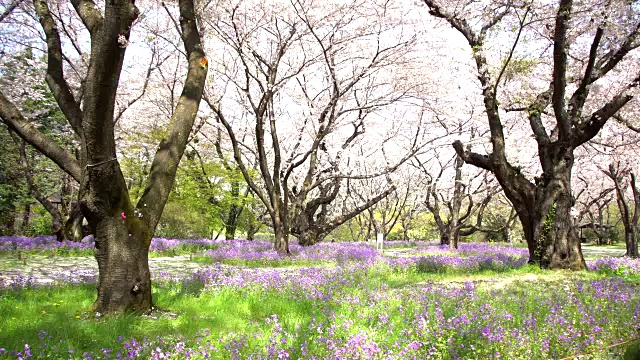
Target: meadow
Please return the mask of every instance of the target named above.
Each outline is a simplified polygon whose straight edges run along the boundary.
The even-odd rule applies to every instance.
[[[54,269],[77,256],[91,256],[92,243],[57,243],[51,238],[0,238],[0,352],[0,358],[103,359],[562,359],[577,356],[582,359],[634,359],[640,322],[640,261],[613,257],[588,260],[589,272],[544,271],[527,264],[527,249],[496,244],[462,243],[457,252],[430,242],[390,242],[383,254],[367,243],[322,243],[307,249],[291,244],[292,255],[284,258],[273,251],[270,242],[154,239],[151,254],[193,265],[177,273],[153,271],[155,311],[145,315],[94,316],[90,311],[95,295],[95,273],[72,279],[62,273],[54,283],[40,284],[37,278],[19,277],[14,270],[28,262],[42,259]]]

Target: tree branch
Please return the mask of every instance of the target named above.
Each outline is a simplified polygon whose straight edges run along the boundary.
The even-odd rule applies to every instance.
[[[20,4],[20,3],[25,0],[15,0],[10,4],[9,4],[5,9],[0,15],[0,23],[12,13]]]
[[[565,139],[569,139],[571,132],[571,124],[566,113],[565,102],[565,96],[567,81],[566,77],[567,65],[567,33],[572,7],[572,0],[561,0],[556,17],[554,38],[553,63],[553,92],[552,103],[561,138]]]
[[[143,214],[148,216],[148,223],[151,229],[154,229],[160,219],[161,214],[174,182],[175,177],[178,166],[187,144],[188,139],[195,120],[203,93],[208,67],[196,21],[193,0],[179,0],[181,35],[188,57],[188,70],[184,86],[172,117],[166,138],[161,141],[153,161],[145,190],[138,203],[137,207]]]
[[[466,150],[464,148],[462,144],[458,139],[452,145],[457,154],[467,163],[481,168],[493,172],[493,165],[491,159],[493,155],[483,155]]]
[[[71,0],[72,5],[78,14],[82,21],[89,31],[92,36],[94,36],[98,29],[102,26],[103,22],[103,18],[101,12],[97,8],[95,4],[92,0]]]
[[[596,135],[609,119],[615,115],[619,110],[632,100],[634,96],[631,91],[640,85],[640,74],[635,79],[603,106],[599,109],[592,113],[588,119],[584,120],[580,124],[576,126],[575,135],[573,138],[572,146],[577,147],[590,140]]]
[[[81,176],[81,170],[79,162],[73,156],[54,141],[46,136],[41,132],[26,119],[22,115],[17,107],[8,100],[0,90],[0,118],[15,132],[40,152],[52,160],[64,171],[73,177],[76,181],[80,182]]]
[[[46,35],[47,49],[47,70],[46,81],[62,111],[72,127],[75,133],[81,137],[83,136],[82,127],[81,127],[83,115],[79,104],[75,99],[68,84],[64,78],[63,65],[63,56],[60,37],[56,25],[45,0],[35,0],[34,5],[41,25]]]

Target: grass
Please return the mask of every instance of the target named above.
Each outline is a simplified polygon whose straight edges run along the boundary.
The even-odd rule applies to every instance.
[[[0,298],[3,325],[0,329],[0,346],[9,349],[22,349],[25,343],[42,345],[48,342],[56,342],[49,349],[53,354],[73,350],[77,355],[86,352],[101,353],[103,349],[121,349],[123,339],[161,339],[165,342],[185,340],[192,342],[206,329],[212,334],[238,334],[247,333],[252,323],[261,321],[275,313],[286,314],[287,326],[292,326],[303,321],[313,310],[314,304],[310,301],[298,301],[293,303],[283,294],[260,292],[254,292],[249,296],[232,291],[225,291],[214,294],[206,293],[199,296],[189,296],[167,289],[155,289],[154,296],[157,307],[179,314],[177,318],[161,313],[156,319],[146,316],[127,315],[109,316],[96,320],[90,315],[91,300],[95,295],[95,288],[88,286],[69,286],[65,287],[47,287],[4,292]]]
[[[581,282],[597,281],[602,275],[594,273],[550,272],[531,267],[499,272],[489,270],[465,274],[461,273],[430,274],[413,271],[398,271],[382,266],[354,274],[352,281],[339,288],[329,284],[322,290],[335,289],[337,293],[333,297],[325,299],[306,298],[300,291],[278,291],[252,286],[189,290],[188,283],[158,283],[154,290],[154,299],[159,308],[175,313],[177,317],[161,313],[154,318],[130,315],[108,316],[95,320],[88,314],[96,291],[88,285],[31,288],[0,291],[0,312],[3,322],[0,332],[0,347],[12,350],[22,350],[25,343],[30,344],[31,352],[58,358],[62,354],[78,359],[85,352],[105,357],[105,352],[125,354],[132,339],[136,339],[143,357],[150,357],[156,348],[169,351],[176,342],[192,348],[204,347],[213,358],[245,358],[250,354],[292,347],[288,354],[293,358],[302,357],[307,352],[326,357],[342,350],[347,358],[358,358],[350,352],[348,342],[361,336],[368,339],[355,347],[361,356],[370,350],[371,343],[392,345],[402,342],[402,338],[423,339],[424,334],[415,334],[420,317],[428,313],[428,321],[438,322],[438,317],[449,320],[431,326],[429,349],[418,353],[420,358],[426,358],[430,350],[444,355],[453,347],[461,355],[475,354],[476,358],[488,358],[497,351],[530,358],[546,358],[555,351],[557,355],[571,355],[570,350],[560,353],[566,344],[550,344],[552,350],[544,349],[544,343],[530,343],[530,350],[546,355],[539,356],[515,349],[508,349],[496,342],[489,342],[477,332],[493,323],[491,319],[481,317],[483,313],[498,317],[506,313],[514,315],[500,325],[511,324],[517,330],[527,319],[524,314],[533,313],[540,324],[554,311],[554,303],[565,300],[559,297],[564,287]],[[610,323],[605,344],[628,334],[621,317],[633,315],[618,313],[615,320],[603,319]],[[480,316],[473,326],[458,325],[450,328],[441,326],[462,316]],[[607,306],[607,302],[582,294],[575,297],[591,308]],[[562,316],[579,327],[579,309],[572,308]],[[451,291],[464,288],[471,280],[480,283],[475,289],[452,295]],[[328,345],[326,339],[332,337],[344,346]],[[466,352],[460,345],[475,348]],[[621,356],[619,351],[605,356]],[[621,311],[624,307],[616,307],[613,311]],[[602,345],[586,348],[592,350]]]
[[[640,325],[640,272],[635,264],[628,262],[604,266],[597,272],[546,271],[487,255],[492,261],[479,261],[480,266],[448,261],[440,254],[423,262],[403,258],[377,257],[356,261],[314,260],[303,257],[243,260],[235,255],[218,263],[202,256],[193,259],[209,265],[208,270],[180,280],[154,281],[154,302],[158,309],[146,317],[127,314],[94,318],[90,306],[95,296],[95,285],[67,285],[51,287],[0,289],[0,358],[19,358],[28,352],[39,358],[115,358],[128,356],[153,359],[161,358],[268,359],[280,358],[391,359],[417,358],[422,359],[489,359],[498,357],[513,359],[548,359],[590,353],[585,359],[623,358],[624,350],[637,346],[635,341],[606,350],[602,349],[638,336]],[[19,268],[20,262],[3,261],[0,266]],[[468,253],[450,253],[451,257],[469,260]]]

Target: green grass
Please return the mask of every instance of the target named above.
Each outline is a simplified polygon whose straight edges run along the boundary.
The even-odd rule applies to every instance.
[[[166,289],[156,290],[154,296],[158,309],[168,309],[179,316],[175,319],[169,314],[159,314],[158,319],[130,314],[114,316],[106,316],[96,320],[90,314],[92,300],[95,296],[95,289],[88,286],[65,286],[65,287],[29,289],[3,292],[0,296],[2,319],[3,325],[0,329],[0,346],[9,349],[21,349],[24,343],[37,343],[39,331],[43,330],[54,339],[64,339],[66,348],[76,351],[94,351],[103,348],[116,348],[120,345],[119,336],[125,339],[134,338],[138,339],[159,337],[165,340],[172,339],[194,339],[201,330],[210,329],[214,334],[235,333],[244,333],[252,322],[260,321],[274,313],[287,313],[292,325],[303,319],[311,312],[313,305],[310,301],[291,302],[284,294],[257,292],[247,294],[229,291],[214,294],[205,293],[198,297],[188,296]]]
[[[413,268],[401,269],[381,263],[363,272],[346,273],[354,280],[344,285],[332,285],[327,288],[337,293],[329,300],[311,300],[284,288],[268,289],[252,286],[237,289],[227,288],[202,292],[202,287],[174,282],[154,284],[154,302],[161,311],[153,313],[153,317],[125,314],[94,319],[91,313],[92,302],[95,297],[95,287],[85,285],[77,286],[47,287],[0,291],[0,349],[21,350],[26,342],[34,348],[43,345],[49,358],[60,358],[71,348],[78,359],[83,352],[100,353],[102,348],[123,350],[123,341],[149,339],[155,349],[161,339],[166,345],[182,342],[193,348],[205,343],[220,351],[225,351],[224,345],[239,339],[245,335],[249,337],[241,355],[262,351],[275,340],[287,340],[289,345],[299,345],[308,339],[311,352],[321,358],[332,355],[321,340],[329,330],[335,332],[334,339],[343,340],[364,333],[369,339],[385,346],[403,342],[409,336],[420,338],[415,334],[402,332],[416,328],[407,319],[416,319],[414,315],[426,311],[434,317],[440,312],[449,319],[461,314],[488,314],[494,317],[504,313],[513,314],[514,319],[506,323],[521,329],[525,313],[535,313],[543,327],[544,320],[551,312],[550,307],[542,304],[546,301],[567,305],[566,299],[557,296],[580,281],[591,281],[621,274],[604,274],[592,272],[546,271],[530,265],[517,269],[469,271],[448,269],[440,273],[432,273]],[[499,343],[487,344],[485,339],[476,333],[487,323],[480,321],[461,336],[453,329],[435,329],[428,341],[440,351],[448,352],[450,338],[457,338],[454,345],[477,344],[479,351],[461,358],[487,358],[496,351],[511,351],[511,358],[543,359],[549,357],[534,338],[520,353],[519,347],[504,350]],[[617,348],[609,353],[599,351],[606,345],[628,338],[627,319],[632,316],[624,306],[640,302],[638,297],[628,299],[627,303],[607,303],[581,294],[588,309],[613,307],[611,320],[605,329],[606,343],[592,345],[588,350],[597,352],[592,359],[619,358],[624,348]],[[424,295],[427,288],[458,288],[470,281],[475,281],[476,297],[445,300],[435,295],[419,303],[412,300]],[[287,259],[271,261],[224,261],[228,265],[241,265],[245,267],[268,267],[331,266],[325,263]],[[570,308],[568,319],[580,327],[582,308]],[[1,259],[0,267],[21,266],[17,259]],[[625,276],[626,283],[638,287],[640,275]],[[282,332],[266,320],[274,314],[278,316]],[[555,344],[563,356],[574,354]],[[195,257],[193,261],[208,262],[210,258]],[[213,358],[232,358],[230,352]],[[299,349],[291,358],[303,356]],[[322,328],[320,333],[308,329]],[[588,334],[589,328],[585,326],[583,334]],[[551,323],[550,331],[558,331]],[[482,309],[487,303],[491,310]],[[144,356],[148,357],[151,347]]]
[[[538,301],[554,296],[549,290],[569,286],[579,280],[598,280],[604,275],[591,272],[547,271],[531,266],[509,271],[483,271],[471,273],[451,272],[441,274],[423,273],[415,271],[398,271],[383,266],[375,267],[365,274],[355,274],[357,286],[350,285],[340,289],[342,298],[361,299],[362,303],[310,300],[285,291],[264,290],[259,288],[225,289],[209,292],[188,291],[177,283],[157,284],[154,289],[154,301],[159,309],[168,311],[153,318],[126,314],[95,319],[90,315],[92,301],[95,297],[95,288],[90,286],[43,287],[0,291],[0,348],[21,349],[25,343],[33,344],[32,348],[48,341],[46,348],[52,358],[57,358],[71,348],[77,356],[85,351],[99,353],[102,348],[122,349],[121,339],[162,339],[166,344],[182,341],[195,348],[199,340],[221,349],[226,342],[252,334],[257,337],[249,339],[244,354],[264,349],[274,334],[278,334],[271,325],[265,323],[265,319],[277,313],[284,332],[291,335],[313,326],[323,327],[322,334],[307,332],[288,340],[299,342],[309,338],[311,349],[321,358],[329,355],[318,340],[335,324],[338,338],[347,338],[359,332],[369,333],[373,340],[390,344],[403,338],[402,331],[407,328],[406,315],[423,311],[422,305],[409,301],[419,294],[422,284],[436,282],[438,287],[456,286],[467,281],[478,281],[478,298],[471,302],[444,302],[436,306],[438,298],[426,303],[433,315],[439,307],[445,316],[455,316],[458,311],[482,312],[481,304],[491,304],[499,315],[504,310],[516,315],[516,323],[523,311],[515,305],[517,299],[529,299],[522,303],[529,311],[540,311],[539,316],[548,315],[548,309],[539,307]],[[434,346],[441,350],[447,348],[448,331],[434,337]],[[479,344],[482,339],[472,334],[458,340],[467,344]],[[382,314],[388,314],[388,331],[374,331],[380,327]],[[499,348],[499,344],[478,353],[478,358],[486,358],[489,352]],[[377,298],[386,292],[401,295],[401,297]],[[38,337],[44,329],[47,333],[43,341]],[[618,324],[612,322],[610,331],[616,331]],[[538,349],[539,344],[531,343],[531,349]],[[350,324],[348,329],[340,329],[343,324]],[[229,353],[222,358],[231,358]]]

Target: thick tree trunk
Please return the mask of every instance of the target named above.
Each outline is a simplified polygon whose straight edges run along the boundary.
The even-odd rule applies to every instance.
[[[541,268],[583,270],[586,266],[581,250],[581,244],[570,215],[570,211],[573,203],[572,199],[570,181],[570,167],[565,167],[561,173],[548,180],[543,179],[539,181],[535,188],[535,195],[527,194],[520,194],[519,199],[528,198],[534,200],[529,204],[516,204],[515,197],[510,197],[516,206],[528,246],[530,258],[529,263],[539,264]]]
[[[143,312],[148,311],[152,307],[151,282],[148,260],[148,253],[151,237],[139,231],[131,231],[126,219],[114,214],[115,216],[108,217],[99,222],[96,227],[95,246],[95,257],[98,263],[99,271],[99,276],[97,288],[98,296],[94,304],[94,310],[101,313],[126,311]]]
[[[451,240],[449,236],[450,235],[447,228],[447,230],[440,230],[440,245],[450,245]]]
[[[86,180],[80,190],[82,209],[95,236],[95,245],[94,254],[98,263],[99,275],[97,287],[98,295],[94,305],[94,310],[99,313],[126,311],[143,312],[150,310],[152,305],[151,282],[148,261],[148,253],[152,235],[143,218],[139,217],[145,209],[134,209],[130,201],[125,181],[116,159],[87,167],[84,176]],[[145,204],[150,207],[154,204]]]
[[[235,239],[235,235],[237,228],[239,218],[243,210],[243,207],[238,205],[231,205],[225,223],[225,238],[228,240]]]
[[[313,245],[317,243],[315,234],[309,231],[303,231],[302,233],[297,236],[299,245],[304,246],[309,246]]]
[[[624,255],[626,256],[634,258],[638,258],[639,257],[638,250],[637,231],[638,233],[637,228],[635,228],[630,232],[625,231],[626,254]]]
[[[274,233],[275,237],[274,242],[274,247],[276,251],[280,254],[289,255],[290,253],[288,242],[288,232],[284,226],[278,221],[274,221]]]
[[[299,245],[304,246],[311,246],[321,242],[324,240],[325,234],[318,233],[317,231],[309,230],[301,232],[298,236],[298,241]]]
[[[457,226],[450,226],[448,230],[448,234],[447,237],[449,240],[449,245],[450,249],[458,249],[459,236]]]
[[[549,218],[541,224],[538,221],[538,227],[535,232],[539,234],[538,241],[541,256],[540,261],[541,267],[552,269],[563,269],[582,270],[587,268],[581,250],[581,244],[569,213],[572,205],[571,196],[570,192],[563,192],[558,197],[556,201],[555,215],[550,223]]]

